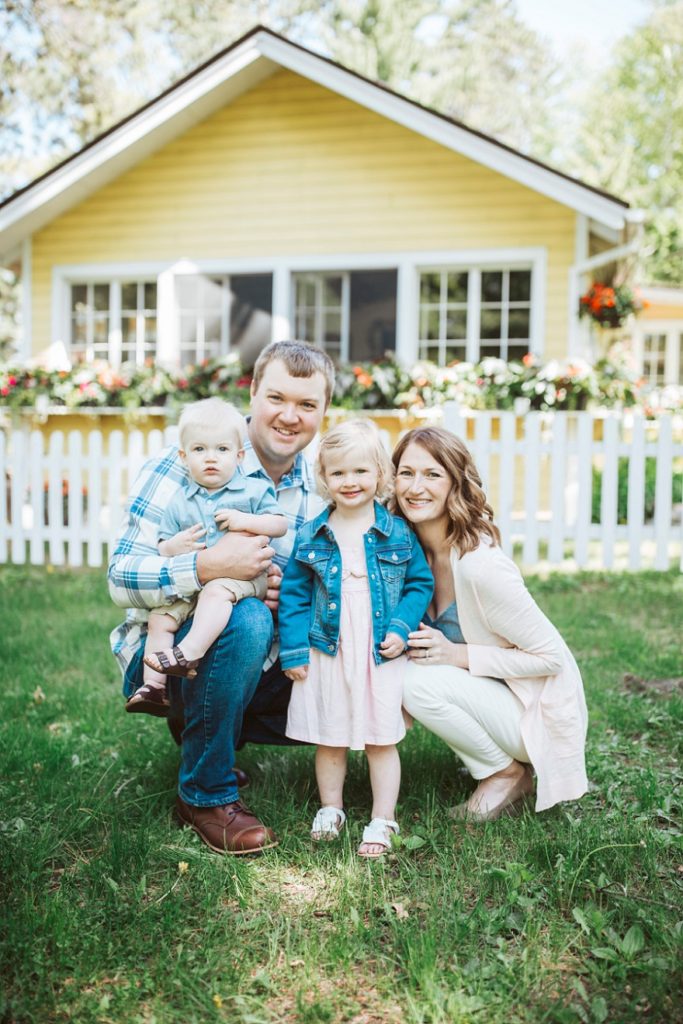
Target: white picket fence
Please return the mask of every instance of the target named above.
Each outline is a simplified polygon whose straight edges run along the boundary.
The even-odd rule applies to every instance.
[[[683,529],[680,506],[674,504],[672,477],[683,469],[683,431],[680,418],[665,416],[648,422],[638,413],[528,413],[521,418],[510,412],[464,412],[452,405],[444,409],[443,424],[468,441],[496,514],[505,551],[517,553],[525,566],[570,564],[594,568],[667,569],[674,561],[683,568]],[[52,433],[46,446],[41,432],[16,429],[0,435],[0,562],[100,567],[108,560],[120,525],[126,496],[144,459],[176,439],[176,428],[149,433],[113,431],[105,444],[101,431],[91,430],[84,445],[81,433]],[[628,460],[627,523],[617,523],[619,459]],[[654,514],[647,522],[644,515],[646,459],[653,459],[656,470]],[[600,522],[592,523],[594,468],[602,471]]]

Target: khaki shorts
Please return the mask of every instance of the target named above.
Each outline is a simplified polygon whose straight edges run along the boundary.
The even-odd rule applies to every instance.
[[[212,588],[225,590],[233,604],[245,598],[250,597],[264,598],[267,590],[267,574],[263,573],[252,580],[239,580],[228,578],[220,578],[210,581],[203,589]],[[199,594],[188,601],[180,599],[167,606],[162,606],[154,610],[157,615],[171,615],[179,628],[196,610]]]

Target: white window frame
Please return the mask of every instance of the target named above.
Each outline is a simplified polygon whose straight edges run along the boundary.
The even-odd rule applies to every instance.
[[[683,382],[683,358],[681,352],[681,340],[683,336],[683,321],[674,319],[650,320],[639,319],[634,326],[632,335],[634,356],[638,371],[652,384],[658,383],[651,380],[650,363],[646,353],[646,339],[648,335],[665,335],[665,376],[664,385],[677,385]],[[663,386],[661,381],[657,386]]]
[[[324,287],[326,278],[333,277],[341,279],[340,316],[339,362],[347,362],[349,358],[350,338],[350,272],[346,270],[317,270],[315,271],[295,272],[291,273],[291,310],[290,317],[296,336],[326,349],[324,334],[325,326],[324,312],[332,307],[324,305]],[[304,339],[298,329],[298,321],[296,295],[297,281],[306,281],[314,285],[315,291],[314,312],[315,318],[314,337]]]
[[[293,274],[311,272],[346,272],[397,269],[397,319],[396,358],[406,366],[418,359],[419,305],[419,273],[428,267],[532,269],[530,351],[542,358],[544,348],[547,271],[547,250],[543,247],[500,248],[485,249],[333,253],[328,255],[306,253],[241,259],[209,260],[180,260],[173,262],[133,261],[124,263],[59,265],[53,268],[52,307],[52,342],[69,354],[69,284],[86,281],[129,280],[157,280],[157,361],[168,365],[179,364],[179,335],[175,280],[180,273],[219,275],[268,273],[273,274],[272,341],[294,338],[293,305]],[[566,321],[569,333],[570,310]]]

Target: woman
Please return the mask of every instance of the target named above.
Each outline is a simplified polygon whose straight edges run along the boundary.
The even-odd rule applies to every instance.
[[[476,469],[465,444],[447,430],[429,427],[412,430],[401,439],[392,456],[396,471],[395,506],[417,532],[435,579],[434,599],[419,630],[410,634],[404,705],[413,717],[440,737],[459,755],[478,784],[468,801],[451,811],[453,816],[486,821],[517,812],[533,790],[532,767],[537,777],[536,811],[547,809],[559,801],[579,798],[587,789],[584,754],[587,714],[580,672],[564,641],[530,596],[514,563],[500,549],[500,537]]]

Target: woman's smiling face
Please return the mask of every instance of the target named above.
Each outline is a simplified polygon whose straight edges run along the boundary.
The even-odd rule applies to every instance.
[[[412,443],[404,450],[397,468],[395,480],[395,494],[400,510],[407,520],[416,526],[426,523],[448,518],[447,503],[451,490],[453,481],[447,471],[428,450],[416,443]]]

